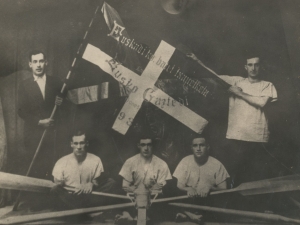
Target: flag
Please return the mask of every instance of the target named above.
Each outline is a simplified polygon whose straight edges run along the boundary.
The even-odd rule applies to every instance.
[[[129,36],[129,32],[123,23],[117,11],[104,1],[101,11],[97,16],[86,40],[85,47],[82,58],[76,67],[81,79],[78,83],[82,86],[68,93],[70,97],[77,104],[88,103],[98,101],[105,98],[99,98],[99,86],[94,86],[97,84],[110,83],[106,87],[106,89],[101,86],[101,93],[105,92],[107,96],[116,96],[114,97],[126,96],[126,100],[118,106],[116,117],[112,126],[113,129],[124,135],[132,125],[143,104],[151,104],[181,123],[196,133],[202,133],[211,117],[217,110],[218,95],[230,86],[216,76],[213,71],[203,65],[201,65],[186,56],[186,50],[182,47],[176,48],[170,44],[163,40],[158,39],[154,41],[151,47]],[[174,84],[173,90],[163,88],[166,82]]]
[[[105,2],[96,16],[93,25],[86,41],[88,43],[95,43],[105,46],[108,52],[123,63],[130,69],[138,73],[141,69],[139,58],[131,50],[119,44],[117,44],[109,38],[102,34],[109,32],[112,28],[113,30],[114,22],[123,25],[121,18],[115,10]],[[72,91],[69,95],[80,95],[82,99],[87,99],[90,94],[94,96],[98,95],[98,93],[105,92],[110,96],[114,96],[121,97],[128,96],[130,89],[106,75],[103,71],[99,71],[99,69],[92,66],[84,60],[79,60],[78,66],[76,64],[75,74],[71,83],[71,87]],[[98,98],[94,97],[87,102],[93,102],[98,100]],[[126,38],[130,38],[126,30],[123,33]],[[96,84],[99,84],[99,90],[95,88],[90,88]],[[78,94],[74,93],[78,91]],[[103,86],[105,82],[105,86]]]
[[[211,119],[220,113],[219,103],[227,86],[207,69],[186,56],[185,49],[171,44],[155,36],[152,43],[145,43],[130,35],[130,31],[122,21],[116,10],[105,2],[97,14],[87,34],[82,50],[82,55],[78,59],[68,86],[73,91],[74,101],[77,105],[77,110],[72,117],[76,127],[82,127],[91,132],[90,151],[101,157],[111,159],[121,166],[127,158],[135,154],[136,144],[133,140],[142,132],[151,133],[160,140],[160,144],[157,148],[157,154],[165,160],[171,168],[176,166],[180,151],[183,151],[185,141],[191,133],[202,133]],[[107,159],[105,167],[118,171],[118,166],[112,166]],[[101,144],[101,152],[99,155],[99,149],[97,143]],[[148,30],[149,35],[156,32]],[[101,97],[104,92],[105,98]],[[101,86],[106,83],[105,87]]]
[[[109,90],[109,83],[107,82],[103,82],[105,83],[101,83],[101,85],[96,85],[85,87],[74,89],[68,91],[67,98],[73,103],[78,105],[79,104],[83,104],[88,103],[95,102],[101,99],[107,99],[109,95],[108,96]],[[121,96],[125,96],[126,93],[121,93]]]

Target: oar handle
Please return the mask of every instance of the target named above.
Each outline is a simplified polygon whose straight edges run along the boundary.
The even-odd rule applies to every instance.
[[[156,199],[153,201],[152,202],[152,203],[156,203],[165,202],[184,199],[190,198],[186,195],[185,196],[181,196],[166,198]]]
[[[94,191],[90,194],[102,196],[111,197],[117,198],[124,199],[128,200],[128,197],[124,195],[125,196],[121,195],[107,193],[99,192],[97,192]],[[66,188],[66,190],[74,192],[75,190],[75,188],[71,187],[64,187],[65,190]]]
[[[190,198],[186,195],[182,196],[179,196],[167,198],[156,199],[152,202],[155,203],[166,202],[170,201],[179,200]],[[235,189],[228,189],[226,190],[211,192],[210,195],[214,195],[219,194],[228,193],[238,191]]]

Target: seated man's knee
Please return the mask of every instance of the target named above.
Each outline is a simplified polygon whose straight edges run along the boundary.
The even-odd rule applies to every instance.
[[[114,179],[110,178],[107,178],[106,181],[102,181],[96,189],[95,191],[106,192],[114,192],[114,191],[117,187],[117,183]]]
[[[54,186],[50,189],[50,193],[54,195],[60,195],[68,193],[66,189],[65,189],[60,185],[56,185]]]

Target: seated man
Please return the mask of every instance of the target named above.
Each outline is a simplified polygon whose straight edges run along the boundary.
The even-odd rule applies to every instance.
[[[198,135],[192,139],[191,148],[193,154],[185,157],[180,162],[175,170],[173,175],[177,180],[177,187],[182,191],[186,192],[189,197],[207,197],[211,191],[223,190],[227,188],[226,180],[229,176],[224,166],[216,159],[208,155],[210,147],[203,136]],[[188,211],[184,211],[183,213],[178,213],[176,216],[176,220],[192,220],[193,222],[200,223],[203,216],[195,214]]]
[[[123,177],[123,182],[122,186],[124,190],[128,193],[136,193],[140,191],[148,191],[151,193],[160,193],[167,180],[171,180],[172,178],[168,167],[166,163],[162,160],[153,154],[153,140],[150,136],[145,136],[140,138],[138,144],[139,154],[136,155],[126,160],[119,174]],[[135,221],[132,217],[128,212],[124,211],[122,215],[117,215],[115,219],[117,223],[125,222],[126,224],[131,221]]]
[[[76,131],[73,135],[71,141],[71,147],[74,151],[70,154],[65,156],[58,160],[54,167],[52,174],[54,178],[54,182],[58,185],[53,188],[52,192],[58,195],[63,202],[70,208],[77,208],[99,206],[103,201],[97,197],[89,195],[92,191],[107,192],[112,188],[115,183],[111,178],[105,179],[105,180],[99,177],[104,171],[101,159],[97,156],[87,152],[88,141],[86,139],[86,134],[81,131]],[[75,193],[70,194],[62,187],[75,187]]]

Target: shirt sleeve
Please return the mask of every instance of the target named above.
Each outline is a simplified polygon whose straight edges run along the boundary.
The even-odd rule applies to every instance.
[[[63,169],[62,161],[61,159],[57,161],[53,169],[52,174],[54,178],[61,181],[64,180]]]
[[[132,168],[131,164],[129,160],[126,160],[119,173],[120,177],[121,176],[127,181],[131,183],[133,182],[132,172]]]
[[[166,180],[171,180],[172,178],[170,171],[166,163],[164,162],[162,167],[158,174],[157,183],[163,184],[164,185],[166,184]]]
[[[105,171],[104,170],[102,162],[100,158],[98,158],[98,160],[95,172],[94,179],[100,177],[101,173]]]
[[[220,165],[219,169],[216,174],[216,185],[218,185],[226,180],[226,179],[230,177],[226,169],[223,165],[223,164],[220,163]]]
[[[277,92],[275,87],[272,83],[268,82],[263,89],[261,93],[262,96],[266,96],[271,98],[271,102],[277,101]]]
[[[231,85],[236,85],[236,82],[243,79],[243,77],[236,76],[220,75],[219,77],[226,82]]]
[[[177,166],[173,174],[173,177],[177,178],[178,183],[185,184],[186,184],[186,174],[187,170],[186,167],[185,163],[186,165],[186,160],[184,159],[183,158]]]

